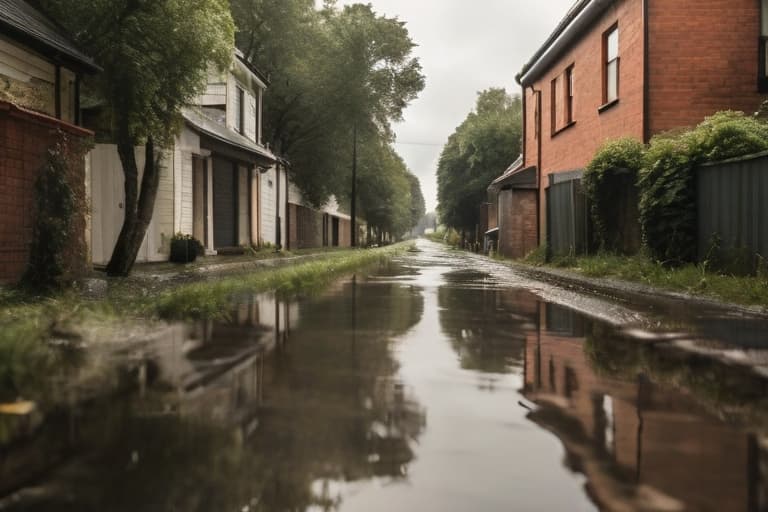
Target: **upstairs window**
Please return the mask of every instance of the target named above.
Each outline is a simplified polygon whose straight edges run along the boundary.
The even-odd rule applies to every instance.
[[[768,92],[768,0],[761,0],[761,30],[759,42],[758,82],[758,88],[759,92]]]
[[[603,40],[603,52],[604,56],[603,77],[603,103],[607,105],[619,100],[619,74],[620,68],[619,45],[619,26],[615,26],[604,33]]]
[[[245,104],[244,97],[244,93],[243,89],[238,86],[236,90],[233,107],[235,115],[235,128],[239,133],[244,134],[244,108]]]
[[[540,136],[541,124],[541,91],[534,91],[534,138],[538,140]]]
[[[552,136],[556,134],[558,130],[558,96],[557,92],[558,88],[558,78],[556,78],[551,81],[551,104],[550,108],[551,120],[551,130]]]
[[[574,121],[573,114],[574,84],[574,67],[572,64],[565,72],[565,79],[564,83],[565,93],[564,98],[565,116],[565,121],[566,125],[571,123]]]
[[[573,111],[574,91],[574,65],[572,64],[561,74],[554,78],[551,82],[551,130],[552,136],[556,135],[573,125],[575,123]]]

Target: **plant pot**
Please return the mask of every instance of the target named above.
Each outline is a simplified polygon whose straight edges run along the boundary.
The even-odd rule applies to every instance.
[[[198,247],[199,243],[195,240],[189,240],[182,239],[178,240],[172,240],[170,250],[170,261],[177,263],[189,263],[195,261],[198,254]]]

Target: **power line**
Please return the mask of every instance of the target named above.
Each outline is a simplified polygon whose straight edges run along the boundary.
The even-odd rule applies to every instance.
[[[395,141],[394,144],[399,145],[405,145],[424,146],[428,146],[441,147],[445,145],[444,143],[436,143],[414,142],[407,142]]]

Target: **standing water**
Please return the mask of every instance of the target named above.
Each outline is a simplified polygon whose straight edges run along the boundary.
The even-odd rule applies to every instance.
[[[162,340],[95,361],[71,356],[41,383],[36,414],[0,416],[0,510],[49,511],[496,511],[680,510],[765,511],[768,455],[764,436],[764,385],[688,357],[656,353],[623,331],[543,299],[524,282],[503,280],[476,260],[422,241],[420,250],[383,267],[340,281],[321,295],[285,302],[269,295],[239,298],[227,322],[211,321],[174,326]]]

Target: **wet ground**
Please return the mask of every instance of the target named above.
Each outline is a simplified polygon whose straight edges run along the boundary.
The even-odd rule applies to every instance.
[[[647,510],[768,511],[768,461],[766,385],[761,373],[767,358],[764,321],[682,308],[673,311],[645,304],[622,304],[531,281],[504,266],[419,241],[419,250],[386,265],[343,280],[319,295],[287,301],[268,295],[237,297],[228,320],[172,325],[157,341],[113,351],[63,349],[54,362],[27,378],[39,381],[26,401],[0,407],[0,510],[27,511],[530,511]]]

